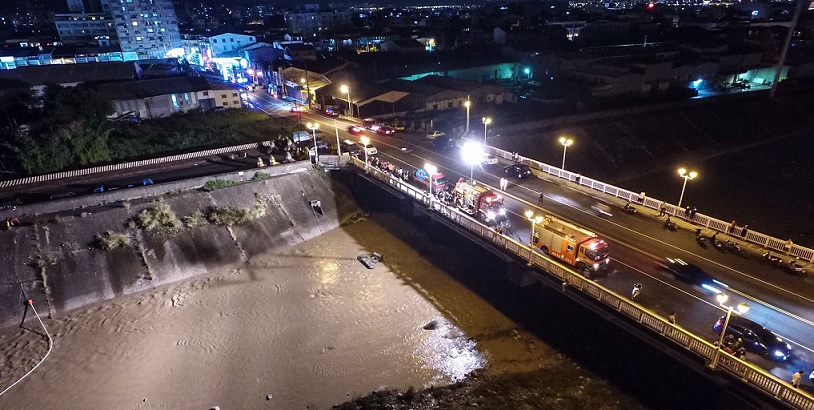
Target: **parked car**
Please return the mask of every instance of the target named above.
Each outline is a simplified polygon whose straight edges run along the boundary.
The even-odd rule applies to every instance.
[[[531,169],[527,165],[523,164],[512,164],[504,168],[504,172],[508,175],[516,177],[518,179],[522,179],[530,177],[532,174]]]
[[[726,334],[742,339],[745,350],[755,353],[766,359],[772,359],[780,361],[784,361],[788,360],[791,354],[791,349],[789,344],[772,332],[761,325],[743,317],[732,315],[726,329]],[[726,318],[725,316],[718,319],[712,327],[717,333],[721,332]]]
[[[483,159],[482,157],[481,164],[484,165],[497,165],[499,162],[498,158],[494,155],[490,154],[484,154]]]
[[[664,262],[658,262],[659,266],[672,274],[678,279],[694,285],[699,286],[704,289],[717,294],[721,293],[729,286],[724,283],[716,279],[711,275],[696,265],[686,262],[681,259],[667,257]]]
[[[63,199],[73,197],[77,195],[75,192],[63,192],[65,193],[60,193],[49,196],[51,200],[59,199]]]
[[[349,126],[347,130],[348,130],[348,132],[354,135],[359,135],[363,134],[364,130],[364,128],[356,126]]]
[[[361,147],[354,142],[346,139],[342,142],[341,147],[341,152],[346,153],[352,156],[359,156],[362,152]]]
[[[431,132],[426,134],[426,138],[432,140],[433,140],[440,137],[445,135],[445,133],[440,131],[431,131]]]
[[[375,146],[371,144],[370,143],[365,146],[362,142],[358,142],[357,144],[364,154],[365,150],[366,151],[368,156],[376,155],[378,152]]]
[[[333,107],[329,107],[324,110],[325,114],[329,116],[335,117],[339,116],[339,112],[334,108]]]
[[[405,130],[405,126],[403,124],[395,123],[387,124],[387,126],[397,131],[403,131]]]
[[[222,106],[217,106],[213,108],[212,107],[211,112],[224,112],[226,111],[226,107]]]
[[[383,135],[392,135],[396,132],[391,128],[386,126],[380,126],[376,131],[376,133]]]

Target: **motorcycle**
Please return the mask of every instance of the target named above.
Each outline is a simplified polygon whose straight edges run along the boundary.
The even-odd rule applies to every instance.
[[[784,262],[781,257],[777,256],[771,254],[771,252],[767,252],[762,255],[763,259],[768,263],[777,267],[781,267],[784,263]]]
[[[706,238],[703,235],[700,228],[696,229],[696,240],[699,242],[704,242]]]
[[[626,203],[622,209],[623,212],[630,214],[636,214],[637,211],[636,210],[630,203]]]
[[[663,225],[663,227],[671,231],[676,231],[677,229],[677,224],[674,222],[667,220],[666,220]]]
[[[733,253],[740,254],[742,253],[740,246],[736,243],[732,241],[726,240],[721,245],[723,249],[729,251]]]
[[[715,236],[716,235],[713,235],[709,237],[709,240],[715,248],[720,249],[724,246],[723,245]]]
[[[800,257],[796,257],[791,259],[782,266],[784,270],[785,270],[789,273],[797,275],[801,275],[805,274],[804,266],[798,263]]]

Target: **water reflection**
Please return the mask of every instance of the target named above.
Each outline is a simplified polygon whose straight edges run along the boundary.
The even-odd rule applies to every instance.
[[[437,326],[424,341],[418,347],[416,354],[420,360],[424,362],[424,367],[438,371],[453,381],[462,380],[468,374],[475,370],[483,368],[486,363],[485,357],[478,351],[476,342],[469,338],[453,325],[441,317],[433,319],[437,322]]]

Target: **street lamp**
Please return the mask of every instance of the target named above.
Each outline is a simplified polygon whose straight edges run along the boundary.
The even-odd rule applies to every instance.
[[[470,112],[471,102],[468,97],[468,99],[464,102],[464,106],[466,107],[466,130],[467,134],[469,132],[470,124]]]
[[[338,132],[338,128],[337,119],[335,116],[334,119],[335,131],[337,146],[337,156],[341,158],[341,149],[340,138]]]
[[[353,109],[351,103],[350,94],[348,86],[343,84],[342,86],[341,84],[340,90],[341,92],[347,94],[348,103],[350,115],[352,119],[354,117],[353,113]]]
[[[561,169],[565,170],[565,163],[567,148],[573,144],[573,140],[570,138],[562,137],[558,140],[563,146],[564,147],[563,154],[562,165]]]
[[[472,141],[467,141],[463,146],[461,150],[462,158],[464,161],[470,165],[470,181],[474,181],[473,176],[473,169],[474,165],[482,160],[484,154],[479,144]]]
[[[432,178],[437,172],[437,167],[434,165],[429,163],[425,163],[424,168],[428,175],[429,199],[429,204],[432,208],[432,202],[433,192],[432,188],[433,178]]]
[[[534,242],[535,226],[543,222],[543,216],[538,215],[534,217],[534,213],[532,210],[528,210],[523,214],[530,220],[531,224],[530,245],[530,246],[534,246]]]
[[[319,164],[319,157],[318,152],[316,135],[316,131],[319,127],[319,123],[309,123],[311,122],[307,123],[307,128],[311,130],[312,132],[314,144],[314,153],[315,163]]]
[[[734,309],[737,309],[738,314],[743,314],[750,308],[746,303],[742,302],[735,307],[725,305],[725,302],[729,299],[728,295],[724,293],[721,293],[715,296],[719,304],[719,305],[727,309],[727,314],[725,318],[724,324],[719,337],[718,344],[715,354],[709,368],[715,368],[719,359],[727,327],[732,313]]]
[[[681,209],[681,205],[686,187],[687,181],[693,179],[698,176],[698,173],[695,171],[686,172],[688,171],[684,168],[679,168],[678,173],[684,180],[680,197],[677,207]]]
[[[365,161],[365,169],[367,173],[368,167],[368,152],[367,147],[370,142],[370,139],[366,136],[362,136],[360,139],[364,147]]]
[[[484,145],[488,144],[487,143],[487,126],[492,123],[492,119],[488,117],[482,117],[482,122],[484,125]]]

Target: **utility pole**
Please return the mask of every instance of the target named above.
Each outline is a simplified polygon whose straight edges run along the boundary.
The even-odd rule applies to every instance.
[[[781,72],[786,60],[788,50],[793,37],[793,34],[804,5],[808,3],[801,0],[797,0],[797,5],[792,19],[790,24],[783,48],[780,55],[775,74],[771,87],[770,94],[770,98],[774,99],[776,94],[777,87],[779,83]]]

